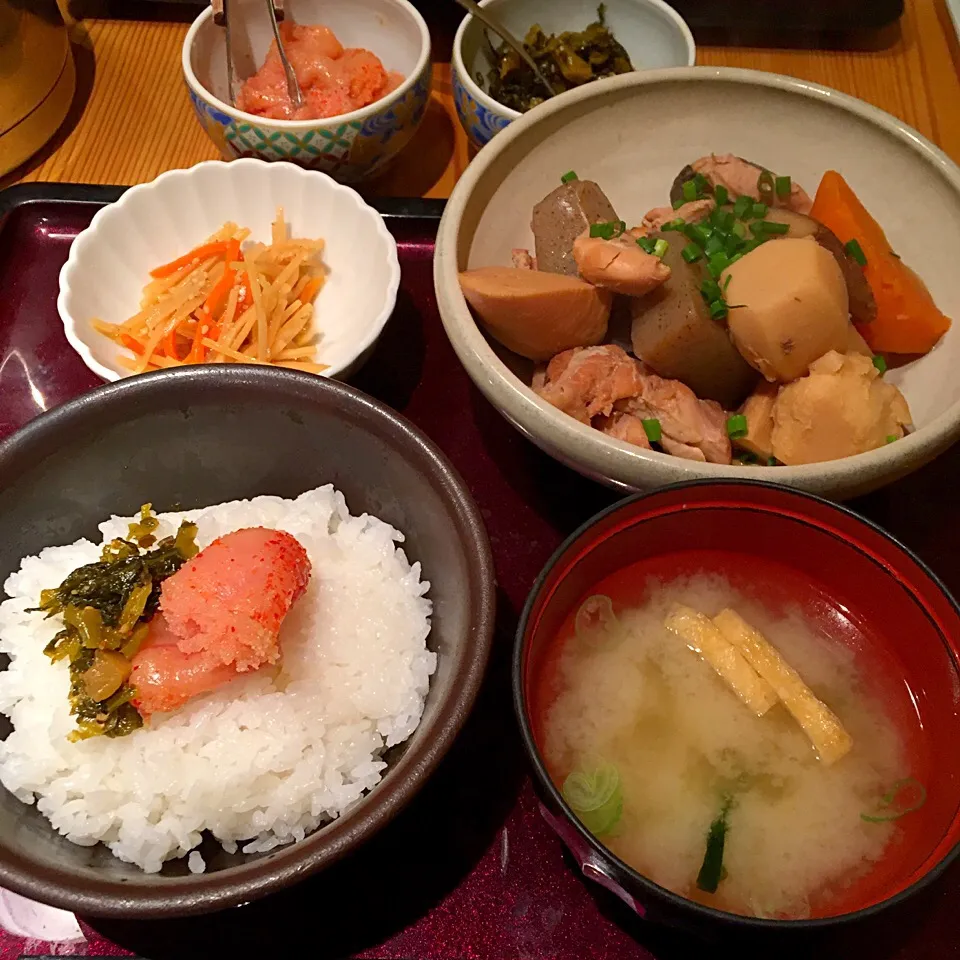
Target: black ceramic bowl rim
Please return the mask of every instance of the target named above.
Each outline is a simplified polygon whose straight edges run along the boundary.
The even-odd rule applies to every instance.
[[[526,646],[524,639],[534,605],[550,573],[569,548],[601,520],[642,500],[685,489],[731,486],[755,486],[775,491],[778,496],[792,497],[801,503],[813,502],[842,514],[875,532],[909,557],[923,571],[960,617],[960,606],[943,583],[915,553],[878,525],[846,507],[815,495],[766,481],[730,478],[715,480],[697,480],[667,485],[652,491],[625,498],[592,516],[566,538],[549,559],[531,588],[517,627],[512,664],[512,681],[514,705],[524,745],[540,786],[555,806],[561,810],[566,822],[599,857],[613,865],[635,885],[651,895],[651,899],[665,901],[680,914],[686,913],[715,924],[724,924],[756,931],[809,932],[828,929],[866,919],[908,899],[931,884],[960,854],[960,842],[956,843],[930,870],[907,888],[868,907],[835,916],[801,920],[777,920],[743,916],[703,905],[668,890],[636,871],[601,843],[582,825],[550,778],[535,741],[529,720],[523,681],[523,669]]]
[[[484,675],[492,643],[495,607],[494,570],[488,537],[480,513],[465,483],[440,449],[405,418],[362,392],[337,381],[307,373],[267,366],[235,364],[187,367],[150,373],[103,385],[33,419],[0,445],[0,478],[7,476],[18,460],[48,449],[66,425],[87,422],[97,411],[157,393],[170,395],[170,387],[194,384],[213,394],[228,389],[257,391],[270,398],[311,399],[348,410],[357,422],[380,421],[388,438],[422,468],[441,497],[449,502],[457,521],[456,535],[465,541],[476,595],[472,609],[473,643],[445,699],[438,705],[433,738],[409,748],[400,761],[407,769],[404,777],[377,785],[332,842],[323,842],[323,828],[264,857],[214,872],[171,878],[169,883],[147,887],[134,878],[98,880],[96,892],[88,889],[79,875],[70,883],[48,876],[46,868],[27,857],[10,854],[0,837],[0,885],[27,897],[79,913],[105,917],[148,918],[199,914],[242,904],[280,890],[341,859],[372,836],[410,802],[449,750],[473,705]]]

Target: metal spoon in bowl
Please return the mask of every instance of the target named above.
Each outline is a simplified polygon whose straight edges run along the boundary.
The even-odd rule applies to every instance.
[[[229,0],[212,0],[213,14],[214,23],[218,26],[223,27],[225,31],[225,40],[228,100],[231,106],[236,106],[237,92],[239,87],[239,83],[236,72],[233,51]]]
[[[288,94],[295,109],[302,107],[304,102],[303,96],[294,71],[287,56],[279,33],[278,20],[283,19],[284,14],[281,0],[276,0],[276,8],[273,0],[266,0],[267,9],[286,79]],[[231,105],[235,106],[239,84],[236,72],[231,30],[230,0],[212,0],[215,25],[225,27],[227,79],[228,94]]]
[[[486,26],[500,36],[523,60],[531,69],[549,97],[554,96],[556,92],[541,71],[522,43],[505,27],[493,16],[473,0],[456,0],[456,2]]]
[[[281,39],[278,24],[278,20],[273,0],[265,0],[269,15],[273,33],[275,38],[280,59],[284,70],[288,93],[293,105],[294,109],[300,109],[304,103],[304,98],[294,71],[285,52]]]

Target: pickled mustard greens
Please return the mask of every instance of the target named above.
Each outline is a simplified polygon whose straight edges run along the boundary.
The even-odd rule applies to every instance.
[[[195,524],[184,521],[175,535],[157,541],[155,531],[159,523],[149,504],[144,504],[138,521],[130,524],[127,538],[117,538],[104,545],[100,560],[73,570],[58,587],[42,591],[38,609],[48,616],[62,615],[64,626],[43,650],[55,662],[66,658],[69,662],[71,711],[77,718],[77,727],[70,735],[71,742],[98,735],[125,736],[142,725],[142,719],[132,703],[136,690],[127,683],[132,667],[131,661],[149,631],[148,623],[158,609],[161,583],[197,553]]]
[[[531,26],[524,39],[524,46],[556,93],[563,92],[593,80],[633,71],[633,66],[626,51],[615,39],[605,23],[605,7],[601,3],[598,8],[598,19],[581,31],[546,35],[538,24]],[[544,101],[543,90],[533,72],[513,49],[504,44],[497,48],[490,46],[490,56],[494,65],[488,75],[490,95],[501,104],[523,113]],[[484,87],[483,75],[478,73],[477,82]]]

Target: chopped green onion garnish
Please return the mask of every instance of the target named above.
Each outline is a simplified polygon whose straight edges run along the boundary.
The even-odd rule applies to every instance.
[[[685,225],[685,220],[678,218],[662,225],[660,229],[662,232],[681,231]]]
[[[855,260],[861,267],[865,267],[867,263],[866,257],[859,242],[856,239],[852,239],[844,245],[845,252]]]
[[[708,834],[704,858],[696,882],[697,887],[704,892],[715,893],[723,876],[723,869],[722,865],[727,827],[727,818],[731,803],[729,798],[724,801],[719,816],[711,823]]]
[[[763,203],[753,203],[751,210],[752,217],[759,220],[763,219],[767,214],[769,209],[767,205]]]
[[[660,237],[656,242],[652,251],[654,255],[661,258],[665,255],[669,248],[669,243]]]
[[[767,170],[763,170],[758,177],[757,186],[761,202],[772,206],[775,196],[775,184],[773,174]]]
[[[718,283],[713,279],[706,279],[701,286],[701,295],[705,301],[709,304],[717,300],[723,300],[722,292]]]
[[[778,197],[785,198],[789,196],[792,188],[791,179],[789,176],[779,176],[775,178],[775,192]]]
[[[672,202],[672,209],[677,210],[681,208],[686,202],[682,195]]]
[[[744,253],[741,251],[732,255],[729,259],[728,266],[731,266],[744,256]],[[728,276],[725,283],[725,287],[729,282],[732,277]]]
[[[637,244],[645,253],[650,254],[654,253],[655,242],[651,237],[642,236],[636,239]]]
[[[742,414],[735,414],[728,419],[726,425],[727,434],[732,439],[738,439],[747,435],[748,429],[748,425],[746,416]]]
[[[700,173],[695,173],[693,180],[698,193],[701,194],[705,192],[709,186],[708,180]]]
[[[704,246],[704,251],[708,256],[723,252],[724,248],[724,242],[721,236],[717,234],[713,234],[709,238]]]
[[[561,176],[561,182],[565,184],[578,179],[576,172],[571,170]]]
[[[690,240],[702,247],[706,245],[709,236],[701,225],[693,224],[685,224],[682,231]]]
[[[894,442],[899,439],[896,435],[887,435],[884,441],[888,444]]]
[[[769,456],[767,460],[767,466],[777,466],[778,462],[777,458],[773,456]]]
[[[710,303],[709,308],[711,319],[716,320],[722,320],[726,318],[728,314],[728,310],[727,305],[721,298]]]
[[[610,240],[622,234],[626,230],[626,225],[624,221],[609,221],[590,224],[589,235],[592,238],[598,238],[606,240]]]
[[[887,364],[884,357],[881,355],[873,355],[872,360],[873,364],[878,371],[882,374],[886,372],[887,368]]]
[[[682,186],[682,194],[684,201],[689,202],[696,201],[698,193],[697,186],[694,180],[687,180]]]
[[[720,210],[716,220],[718,228],[725,232],[730,232],[735,222],[735,218],[731,211],[724,210]]]
[[[718,278],[729,265],[729,259],[725,253],[721,251],[709,257],[708,264],[708,269],[713,277]]]
[[[703,255],[701,250],[695,243],[690,243],[681,250],[681,255],[687,263],[694,263],[701,259],[702,255]]]
[[[657,419],[644,419],[641,421],[648,439],[651,443],[660,442],[662,435],[661,422]]]
[[[768,235],[784,235],[788,233],[789,229],[789,224],[773,221],[762,221],[763,232]]]
[[[766,227],[769,225],[764,221],[756,221],[758,222],[751,223],[749,228],[751,233],[762,242],[766,235]]]
[[[920,782],[913,778],[905,778],[894,783],[889,792],[880,799],[877,814],[860,814],[862,820],[873,823],[880,823],[899,819],[909,813],[914,812],[922,807],[926,800],[926,789]]]
[[[561,792],[567,803],[584,826],[597,836],[608,833],[621,818],[623,803],[620,779],[617,769],[608,763],[600,762],[593,769],[573,771],[565,780]]]
[[[746,238],[747,230],[745,225],[739,221],[735,221],[731,229],[731,233],[738,238],[742,240]]]
[[[732,257],[735,253],[739,252],[742,245],[742,240],[732,233],[726,236],[724,243],[724,252],[728,257]]]
[[[729,197],[727,189],[722,185],[717,185],[714,189],[714,198],[718,206],[723,206],[727,204]]]
[[[733,211],[734,216],[738,219],[742,219],[752,210],[753,202],[752,198],[748,196],[740,196],[734,204]]]

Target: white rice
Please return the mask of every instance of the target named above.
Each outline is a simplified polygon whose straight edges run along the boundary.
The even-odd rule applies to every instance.
[[[15,729],[0,746],[0,782],[25,803],[34,803],[60,833],[79,845],[106,844],[116,856],[149,872],[159,871],[165,860],[189,855],[189,870],[201,873],[205,863],[196,848],[207,830],[229,851],[262,852],[296,840],[345,811],[380,781],[384,770],[383,749],[408,739],[419,723],[437,656],[426,648],[431,605],[418,563],[411,566],[401,548],[403,534],[372,516],[351,517],[343,496],[328,484],[290,501],[271,496],[222,504],[197,511],[161,515],[160,536],[173,532],[185,516],[198,524],[201,548],[222,534],[244,527],[263,526],[287,531],[304,544],[313,566],[312,583],[286,619],[281,634],[282,670],[268,669],[236,680],[170,714],[155,715],[148,726],[125,737],[67,741],[76,720],[69,713],[67,663],[52,664],[42,649],[62,625],[25,610],[37,604],[41,589],[57,586],[72,569],[99,558],[100,547],[88,541],[48,548],[24,560],[3,586],[9,598],[0,605],[0,650],[11,657],[10,669],[0,674],[0,710],[9,716]],[[105,541],[126,533],[129,518],[114,518],[99,525]]]

